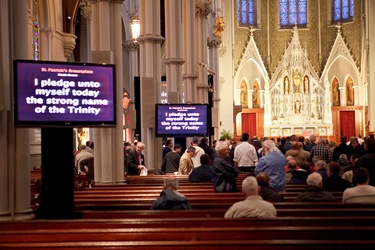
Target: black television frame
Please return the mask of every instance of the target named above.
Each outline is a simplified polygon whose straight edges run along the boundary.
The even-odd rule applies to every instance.
[[[211,126],[211,109],[209,105],[210,104],[192,103],[156,103],[155,106],[155,136],[158,137],[193,137],[195,136],[204,137],[209,135],[209,130]],[[166,132],[160,132],[158,127],[162,126],[158,123],[162,121],[160,121],[158,116],[161,111],[158,107],[204,107],[206,112],[205,117],[205,127],[204,131],[198,133],[190,132],[186,132],[186,130],[184,130],[180,132],[175,132],[171,131],[170,133]]]
[[[114,64],[89,63],[75,62],[47,61],[15,59],[13,62],[13,71],[14,89],[13,93],[14,99],[14,125],[17,127],[114,127],[116,123],[116,68]],[[104,86],[99,89],[106,88],[104,99],[108,98],[109,103],[109,107],[104,110],[107,111],[95,120],[92,115],[89,119],[80,119],[86,117],[80,114],[76,114],[74,119],[56,119],[57,116],[46,116],[43,118],[39,117],[38,119],[23,118],[20,112],[22,108],[20,101],[24,97],[25,93],[21,94],[21,87],[24,87],[25,83],[21,86],[19,73],[23,73],[19,66],[23,64],[30,65],[36,65],[42,69],[42,67],[54,67],[64,69],[64,68],[77,69],[82,68],[82,70],[87,69],[102,71],[98,75],[91,77],[93,79],[104,77],[106,81],[105,84],[111,84],[111,86]],[[32,86],[34,83],[30,77],[35,77],[36,71],[31,73],[27,72],[28,76],[25,76],[23,80],[27,79]],[[90,78],[82,74],[81,75],[82,80],[90,81]],[[112,76],[105,76],[107,70]],[[58,77],[64,79],[63,75]],[[65,79],[70,79],[68,75]],[[59,114],[59,116],[63,116],[65,114]],[[25,107],[29,104],[24,103]],[[96,97],[92,97],[93,101]],[[100,91],[99,95],[103,93]],[[46,72],[41,72],[42,74]]]

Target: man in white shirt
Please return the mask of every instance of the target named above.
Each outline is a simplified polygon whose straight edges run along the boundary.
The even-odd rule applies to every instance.
[[[367,169],[361,167],[353,171],[353,182],[357,184],[357,186],[351,188],[347,188],[344,192],[343,194],[342,201],[344,203],[371,203],[375,204],[375,187],[369,185],[369,174]]]
[[[235,147],[234,154],[234,158],[235,166],[237,166],[241,172],[249,172],[254,169],[255,165],[257,165],[258,161],[258,158],[257,153],[255,147],[248,142],[249,138],[249,134],[246,132],[242,134],[241,139],[242,142]]]
[[[194,168],[201,166],[200,158],[205,152],[202,148],[198,146],[199,142],[199,138],[197,137],[193,137],[192,140],[192,145],[195,149],[195,154],[193,158],[192,156],[193,165],[194,163]]]
[[[246,199],[242,201],[238,202],[231,206],[227,212],[225,213],[224,218],[237,218],[252,217],[267,218],[271,218],[276,217],[277,213],[275,208],[272,203],[263,200],[261,196],[258,195],[260,188],[255,177],[253,176],[249,176],[244,179],[242,183],[242,191],[245,195]]]

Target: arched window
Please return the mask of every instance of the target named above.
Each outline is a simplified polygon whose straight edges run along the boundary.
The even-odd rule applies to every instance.
[[[237,4],[238,14],[238,22],[239,26],[243,27],[256,26],[256,19],[257,21],[256,14],[256,0],[238,0]]]
[[[296,25],[299,27],[306,27],[307,23],[307,5],[306,0],[279,0],[280,27],[285,28],[289,28]]]
[[[333,3],[333,22],[347,22],[352,21],[352,20],[354,16],[354,0],[334,0]]]

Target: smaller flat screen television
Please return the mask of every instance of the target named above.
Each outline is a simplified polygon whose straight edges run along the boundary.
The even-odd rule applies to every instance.
[[[89,127],[104,126],[116,126],[115,75],[115,66],[106,64],[76,63],[48,61],[14,60],[14,120],[16,126],[41,127],[72,127],[85,126]]]
[[[155,111],[156,112],[155,117],[156,121],[155,123],[156,137],[176,137],[203,136],[207,136],[210,123],[210,110],[208,104],[156,104]]]

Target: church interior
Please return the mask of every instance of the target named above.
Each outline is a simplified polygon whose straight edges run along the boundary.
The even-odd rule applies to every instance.
[[[315,183],[304,180],[303,184],[285,183],[285,189],[275,192],[282,201],[263,199],[259,193],[262,188],[272,189],[266,173],[264,180],[252,177],[229,164],[232,171],[239,170],[231,178],[232,192],[217,192],[210,179],[207,183],[191,183],[186,175],[164,175],[160,173],[164,140],[182,144],[183,150],[194,140],[189,136],[170,137],[158,134],[155,115],[158,105],[167,104],[187,107],[198,106],[208,107],[207,118],[209,126],[205,135],[209,147],[222,136],[237,142],[245,131],[252,137],[275,139],[295,135],[307,138],[312,135],[338,144],[343,136],[363,138],[374,135],[375,85],[375,1],[371,0],[0,0],[0,249],[222,249],[305,249],[374,249],[375,205],[367,202],[345,203],[343,191],[326,192],[322,187],[322,177]],[[48,113],[46,108],[37,107],[32,113],[29,105],[44,104],[44,98],[32,98],[33,103],[20,107],[17,103],[27,100],[19,86],[29,87],[37,95],[48,95],[53,89],[38,88],[39,84],[58,85],[53,79],[39,81],[31,66],[20,69],[16,67],[18,61],[65,65],[88,65],[84,73],[90,74],[89,67],[111,68],[110,78],[112,99],[99,99],[99,90],[92,99],[84,99],[95,105],[111,105],[112,119],[110,125],[88,123],[84,126],[74,126],[70,123],[44,123],[39,120],[39,113]],[[249,200],[254,206],[258,214],[272,208],[272,217],[226,218],[229,209],[236,210],[236,204]],[[173,205],[181,201],[189,210],[153,210],[154,205],[169,191],[179,198]],[[309,187],[329,194],[330,202],[300,202],[297,198],[308,192]],[[131,151],[136,165],[144,168],[132,176],[127,171],[125,142],[139,142]],[[74,152],[88,150],[87,173],[79,173],[75,165]],[[218,142],[219,161],[227,162],[230,149],[227,141]],[[284,156],[277,152],[280,174],[284,177]],[[56,104],[52,110],[65,118],[65,108]],[[19,113],[32,118],[30,123],[19,124]],[[87,117],[82,105],[68,110],[78,110],[78,116]],[[96,79],[81,84],[106,85]],[[65,95],[70,91],[61,88],[54,98]],[[61,76],[76,77],[76,72],[61,72]],[[334,168],[330,164],[327,170],[320,171],[332,175]],[[366,188],[369,180],[363,171],[363,183]],[[309,171],[318,165],[307,163]],[[67,80],[63,83],[74,86],[75,82]],[[19,81],[18,75],[30,76]],[[191,148],[185,154],[195,154]],[[92,109],[97,114],[101,109]]]
[[[371,98],[375,85],[375,2],[368,0],[179,0],[104,0],[5,0],[0,2],[1,23],[0,50],[0,136],[1,150],[0,168],[5,175],[0,176],[1,195],[0,218],[30,218],[29,171],[42,165],[43,128],[33,127],[15,127],[13,121],[13,80],[12,60],[17,59],[74,62],[107,63],[116,65],[116,126],[111,128],[94,128],[78,127],[73,129],[72,144],[74,149],[88,140],[95,141],[96,183],[123,183],[123,142],[139,140],[145,143],[146,164],[156,170],[161,161],[162,138],[155,138],[154,103],[199,103],[210,104],[212,130],[209,141],[218,140],[222,131],[231,131],[233,140],[238,140],[244,131],[253,136],[275,138],[289,136],[295,134],[307,137],[313,134],[337,142],[341,136],[368,136],[375,131],[374,115],[375,101]],[[52,134],[56,148],[60,148],[57,134]]]

